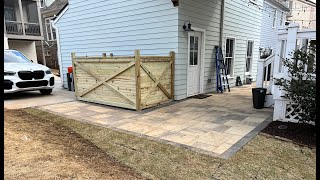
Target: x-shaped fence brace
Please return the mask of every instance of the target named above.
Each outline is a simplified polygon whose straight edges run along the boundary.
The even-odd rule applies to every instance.
[[[82,65],[78,62],[75,61],[74,64],[76,66],[92,76],[98,81],[96,84],[90,87],[84,91],[78,94],[79,97],[82,97],[93,90],[102,85],[106,86],[107,87],[119,95],[126,100],[133,106],[135,105],[135,102],[108,83],[107,82],[113,78],[117,76],[131,67],[135,65],[135,62],[133,61],[129,63],[125,66],[121,68],[116,72],[112,74],[108,77],[104,79],[101,78],[96,74],[89,69]],[[172,98],[172,97],[163,86],[160,82],[163,77],[168,70],[171,66],[172,62],[169,62],[165,69],[162,72],[158,79],[148,70],[146,66],[141,63],[140,66],[148,75],[154,82],[154,83],[150,89],[147,93],[142,102],[142,105],[146,103],[149,97],[156,87],[159,87],[164,94],[170,99]]]

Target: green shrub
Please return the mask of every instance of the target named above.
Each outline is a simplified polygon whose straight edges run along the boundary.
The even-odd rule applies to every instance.
[[[292,59],[283,59],[282,61],[284,66],[288,68],[288,74],[290,78],[288,79],[280,78],[282,79],[275,79],[275,85],[278,85],[281,89],[285,91],[285,97],[291,100],[293,103],[299,106],[298,110],[301,112],[295,112],[299,114],[298,119],[302,122],[312,122],[316,123],[316,71],[315,52],[316,50],[315,45],[311,44],[307,50],[300,49],[294,50]]]

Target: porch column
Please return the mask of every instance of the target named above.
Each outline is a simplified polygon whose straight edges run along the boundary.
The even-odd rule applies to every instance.
[[[41,2],[40,1],[36,1],[37,5],[38,20],[39,25],[40,29],[40,33],[42,37],[44,36],[43,33],[42,21],[41,12],[40,13],[41,9],[40,11],[41,3],[40,5]]]
[[[264,59],[260,59],[259,57],[258,61],[257,70],[257,75],[256,86],[257,88],[261,88],[263,87],[264,75],[265,74],[264,71]]]
[[[299,30],[299,25],[297,24],[292,24],[288,26],[287,42],[286,47],[286,54],[285,58],[287,59],[291,59],[293,56],[292,52],[296,49],[297,34],[298,28]],[[289,78],[288,73],[288,68],[286,67],[284,67],[284,78],[287,79]]]
[[[20,13],[21,20],[23,32],[23,35],[27,35],[25,33],[25,27],[23,15],[22,3],[21,0],[18,0],[19,9]]]

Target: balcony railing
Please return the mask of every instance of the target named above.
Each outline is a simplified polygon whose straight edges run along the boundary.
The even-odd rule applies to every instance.
[[[25,27],[25,33],[26,35],[39,36],[41,35],[40,29],[40,25],[37,23],[24,23]]]
[[[21,22],[11,21],[5,21],[6,30],[7,34],[23,35],[23,31],[22,24]]]
[[[26,35],[37,36],[41,36],[40,25],[39,23],[24,23],[25,33],[23,31],[23,24],[21,22],[11,21],[5,21],[6,31],[7,34],[22,35]]]

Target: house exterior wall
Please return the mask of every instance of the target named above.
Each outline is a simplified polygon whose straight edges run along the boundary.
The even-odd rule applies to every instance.
[[[312,2],[309,2],[304,0],[290,0],[289,2],[291,1],[292,5],[293,6],[289,7],[291,10],[287,19],[289,21],[292,23],[296,23],[299,24],[300,29],[316,29],[316,4]]]
[[[67,71],[67,67],[72,66],[71,52],[75,52],[78,56],[101,56],[102,53],[112,53],[116,56],[123,55],[133,55],[135,49],[140,49],[142,55],[168,55],[170,51],[178,52],[178,8],[173,6],[172,2],[168,0],[137,0],[125,1],[117,0],[101,1],[97,0],[89,1],[83,1],[69,0],[69,8],[57,22],[56,25],[59,30],[59,40],[61,56],[62,68],[61,76],[63,77],[64,87],[67,87],[66,75]],[[175,78],[177,83],[180,78]]]
[[[233,69],[233,77],[229,78],[229,83],[231,87],[235,85],[237,76],[240,76],[242,82],[245,82],[245,73],[247,45],[248,40],[254,40],[253,49],[253,59],[251,71],[251,77],[255,82],[257,74],[257,61],[259,57],[260,36],[261,28],[261,23],[262,13],[257,6],[263,7],[263,0],[257,0],[255,1],[258,6],[251,5],[248,5],[248,1],[230,0],[225,0],[224,22],[223,45],[224,57],[225,53],[226,37],[235,38],[234,62]]]
[[[178,26],[179,40],[178,52],[176,56],[176,60],[175,71],[176,75],[175,88],[176,99],[183,99],[187,97],[187,77],[188,55],[188,33],[184,31],[183,26],[185,21],[189,20],[193,27],[204,29],[206,32],[205,42],[204,69],[203,87],[204,93],[211,92],[215,91],[216,85],[215,60],[215,56],[214,47],[219,45],[220,39],[219,41],[220,36],[221,0],[200,0],[196,1],[190,0],[183,0],[179,2],[179,10],[178,14],[179,22]]]
[[[283,10],[278,7],[274,5],[272,5],[266,1],[264,1],[263,6],[264,11],[262,11],[261,31],[260,42],[260,47],[266,48],[270,47],[271,48],[275,51],[277,44],[278,28],[282,26],[285,26],[286,16],[287,11]],[[274,28],[273,26],[274,10],[275,8],[277,12],[276,15],[276,23]],[[282,25],[281,22],[281,17],[282,19]],[[283,17],[282,15],[283,12]]]
[[[36,52],[35,41],[19,40],[10,40],[9,38],[8,43],[10,49],[14,49],[19,51],[23,53],[24,55],[35,63],[37,63],[37,57]]]

